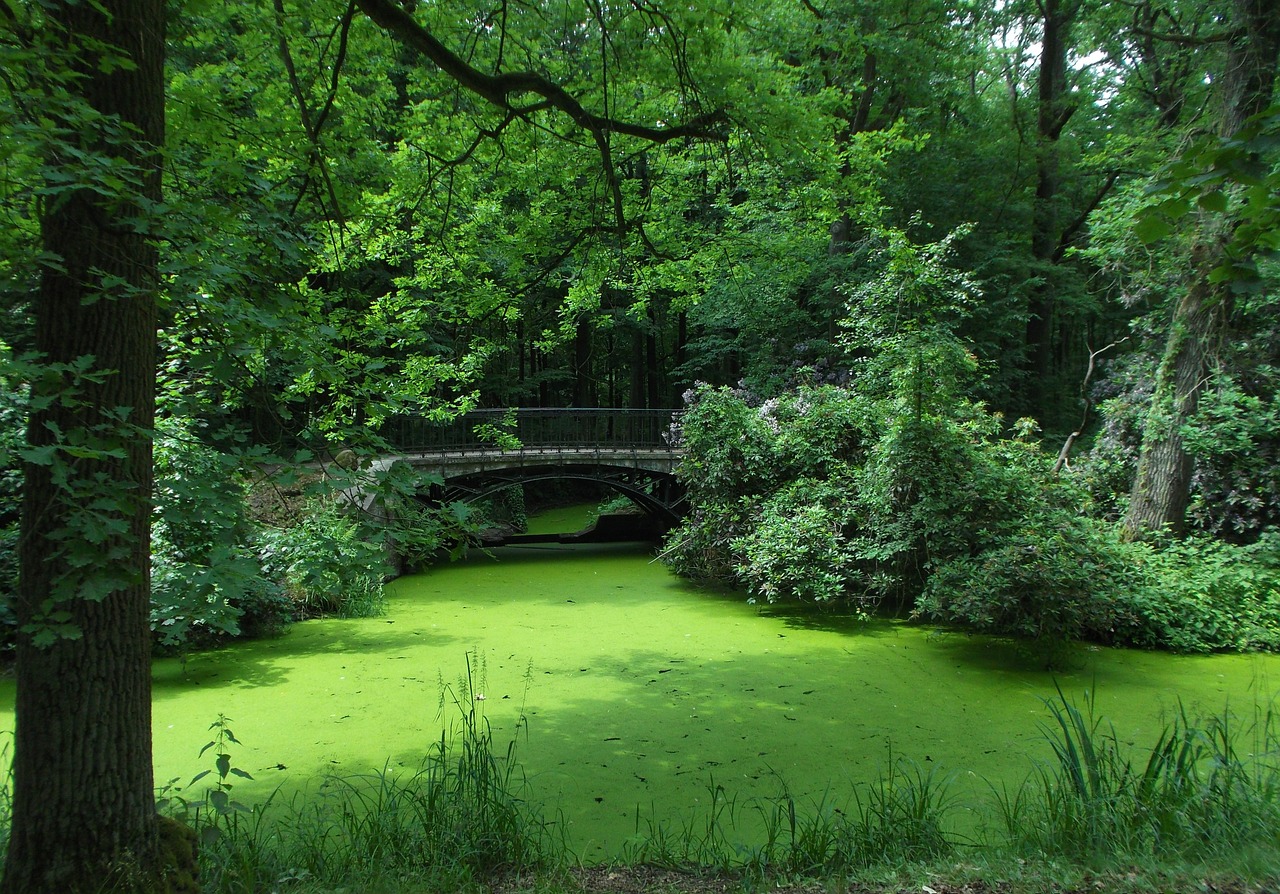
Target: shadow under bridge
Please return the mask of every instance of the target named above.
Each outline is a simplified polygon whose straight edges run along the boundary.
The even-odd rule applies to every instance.
[[[425,417],[403,416],[389,420],[383,434],[400,453],[383,458],[379,463],[407,462],[416,470],[436,476],[438,480],[423,497],[439,503],[476,500],[513,485],[551,479],[576,479],[600,483],[627,497],[666,527],[677,523],[686,511],[686,493],[674,472],[684,453],[673,437],[674,410],[583,408],[571,409],[521,408],[473,411],[442,425]]]

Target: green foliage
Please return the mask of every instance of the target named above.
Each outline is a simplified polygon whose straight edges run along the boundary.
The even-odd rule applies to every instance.
[[[1232,221],[1223,261],[1210,273],[1210,282],[1229,282],[1235,292],[1257,292],[1264,286],[1257,264],[1258,257],[1274,256],[1280,249],[1280,208],[1274,198],[1280,183],[1280,173],[1274,165],[1275,149],[1280,142],[1280,106],[1272,106],[1250,118],[1231,136],[1202,135],[1165,169],[1150,191],[1156,199],[1139,217],[1134,231],[1145,242],[1154,242],[1169,235],[1178,221],[1194,211]]]
[[[1116,525],[1059,513],[1046,513],[993,548],[972,557],[955,558],[934,572],[916,606],[919,614],[980,631],[1022,637],[1053,666],[1068,658],[1062,647],[1071,640],[1083,640],[1187,652],[1280,650],[1280,541],[1270,532],[1254,544],[1239,547],[1203,536],[1182,541],[1124,542]]]
[[[295,526],[281,529],[263,529],[258,535],[257,546],[264,572],[282,583],[285,593],[304,615],[332,614],[344,617],[367,617],[379,615],[383,609],[383,579],[386,569],[384,546],[370,539],[370,532],[356,520],[347,515],[333,498],[313,500]]]
[[[1019,636],[1051,666],[1060,665],[1066,657],[1063,647],[1071,641],[1087,638],[1104,642],[1130,642],[1142,633],[1146,620],[1134,602],[1134,595],[1148,583],[1141,566],[1149,551],[1142,545],[1122,542],[1115,527],[1060,509],[1035,513],[976,556],[958,556],[942,564],[930,577],[915,607],[918,614],[983,632]]]
[[[688,454],[680,473],[689,483],[695,513],[671,535],[668,560],[680,572],[743,584],[759,599],[792,598],[870,608],[885,594],[910,601],[931,573],[953,558],[972,556],[1008,535],[1037,510],[1066,506],[1079,497],[1049,475],[1049,462],[1027,438],[1035,423],[1023,421],[1013,437],[1005,436],[1002,418],[968,398],[977,381],[976,361],[954,332],[975,294],[969,278],[948,267],[956,233],[937,243],[918,247],[899,231],[884,228],[879,248],[881,275],[852,289],[846,324],[853,369],[853,387],[803,386],[764,401],[742,391],[701,387],[689,393],[680,433]]]
[[[1133,598],[1133,610],[1142,620],[1132,639],[1138,645],[1156,646],[1189,652],[1230,651],[1280,651],[1280,534],[1270,529],[1254,544],[1237,546],[1204,536],[1154,544],[1146,553],[1144,585]]]
[[[184,426],[172,420],[160,420],[155,445],[155,505],[152,527],[152,594],[151,625],[160,645],[167,648],[186,647],[189,641],[240,635],[245,624],[258,633],[273,631],[288,619],[288,603],[282,600],[278,584],[264,576],[264,570],[253,549],[253,527],[248,516],[244,489],[237,479],[237,461],[200,442],[192,426]]]
[[[212,843],[220,830],[219,821],[235,813],[244,814],[251,813],[251,809],[239,802],[232,800],[231,793],[234,785],[230,780],[234,778],[252,780],[252,775],[246,771],[233,765],[229,751],[230,745],[242,745],[230,727],[231,720],[221,713],[209,727],[214,733],[214,738],[200,749],[200,758],[212,749],[214,760],[213,768],[202,771],[191,779],[188,788],[213,775],[213,783],[206,791],[204,800],[183,804],[184,808],[195,812],[194,823],[200,827],[200,812],[205,811],[209,818],[201,828],[201,836],[206,844]]]
[[[844,532],[845,527],[856,527],[856,522],[845,515],[849,510],[846,488],[838,481],[817,481],[805,478],[784,486],[763,500],[754,513],[750,532],[731,541],[729,545],[742,560],[736,569],[737,577],[754,595],[770,602],[792,599],[817,603],[860,602],[856,594],[861,593],[856,551],[851,549]]]
[[[424,498],[431,488],[444,483],[437,473],[422,474],[408,463],[397,461],[367,477],[353,479],[353,485],[366,488],[373,507],[361,520],[362,536],[384,543],[393,549],[401,568],[420,568],[431,564],[445,550],[451,559],[463,557],[469,545],[477,540],[486,520],[469,503],[458,501],[442,506],[427,502]],[[515,487],[516,495],[503,493],[496,500],[509,499],[513,518],[523,509],[522,493]]]
[[[93,423],[64,430],[56,422],[46,420],[37,445],[19,435],[15,426],[6,437],[4,458],[8,468],[22,463],[41,468],[50,479],[62,524],[48,532],[50,563],[56,570],[46,599],[32,610],[24,630],[38,646],[47,646],[60,639],[78,639],[81,634],[68,607],[76,600],[98,601],[136,582],[137,571],[131,570],[129,560],[136,540],[127,520],[140,495],[112,479],[105,469],[126,456],[126,444],[140,436],[131,407],[93,408],[89,395],[115,373],[94,369],[94,357],[86,355],[67,363],[45,363],[33,356],[14,357],[6,352],[0,359],[5,389],[19,395],[11,425],[27,414],[57,406],[72,417],[87,412]]]
[[[726,388],[714,388],[701,383],[696,389],[686,394],[686,411],[681,415],[679,442],[687,453],[678,473],[690,491],[691,498],[699,503],[731,501],[741,496],[766,490],[776,481],[770,447],[774,432],[760,413],[745,400],[743,395]]]

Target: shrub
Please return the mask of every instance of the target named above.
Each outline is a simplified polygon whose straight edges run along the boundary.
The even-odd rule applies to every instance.
[[[372,539],[369,531],[341,510],[333,499],[313,499],[297,523],[291,528],[262,530],[257,537],[257,548],[265,573],[281,583],[285,593],[304,615],[333,614],[345,617],[366,617],[380,614],[383,609],[383,580],[386,570],[384,546]]]
[[[749,533],[732,541],[731,546],[741,560],[735,572],[755,596],[774,602],[780,599],[796,599],[818,603],[829,603],[848,599],[859,583],[858,556],[843,531],[853,522],[847,516],[849,505],[845,491],[838,482],[802,479],[778,491],[765,500],[755,514]]]
[[[720,586],[732,586],[739,582],[737,567],[739,560],[731,546],[735,539],[748,531],[749,501],[739,502],[714,502],[695,506],[678,526],[669,531],[666,538],[667,546],[661,555],[664,562],[676,573],[704,583]]]
[[[1133,609],[1143,622],[1132,638],[1135,644],[1162,647],[1184,652],[1280,650],[1280,532],[1266,531],[1256,543],[1243,546],[1230,544],[1205,536],[1153,544],[1145,549],[1145,586],[1135,593]]]
[[[1144,622],[1132,596],[1143,588],[1146,580],[1140,566],[1147,550],[1141,545],[1121,542],[1114,527],[1061,510],[1038,514],[1024,521],[1023,525],[977,555],[956,557],[943,564],[931,575],[916,605],[917,614],[987,633],[1018,636],[1030,641],[1050,665],[1060,662],[1062,645],[1084,637],[1107,642],[1127,642],[1140,637]]]
[[[765,492],[777,482],[777,473],[772,455],[772,443],[776,432],[750,402],[750,395],[727,388],[714,388],[703,383],[685,394],[686,406],[678,435],[679,441],[686,450],[686,456],[677,473],[687,486],[691,497],[700,504],[732,501],[742,496]]]
[[[247,614],[250,626],[263,632],[282,624],[279,588],[264,577],[263,569],[252,547],[253,527],[248,515],[244,489],[236,478],[236,461],[201,443],[192,426],[161,419],[155,444],[156,469],[155,506],[152,529],[152,628],[160,645],[170,648],[182,648],[192,639],[240,635]]]

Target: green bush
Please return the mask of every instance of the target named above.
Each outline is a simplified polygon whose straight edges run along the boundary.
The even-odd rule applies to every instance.
[[[346,514],[333,499],[313,499],[293,528],[264,529],[258,534],[257,547],[264,572],[282,585],[286,594],[304,615],[332,614],[344,617],[374,617],[383,611],[383,580],[387,569],[384,549],[361,524]]]
[[[1021,637],[1041,653],[1049,665],[1059,663],[1063,644],[1085,638],[1106,642],[1129,642],[1142,638],[1145,625],[1134,594],[1142,592],[1148,579],[1142,565],[1148,551],[1144,545],[1122,542],[1113,526],[1061,510],[1037,514],[1025,520],[1023,525],[977,555],[955,557],[935,570],[916,604],[916,614],[983,632]]]
[[[861,612],[886,595],[909,604],[937,568],[996,546],[1038,510],[1081,502],[1083,496],[1050,475],[1050,462],[1028,438],[1036,424],[1020,421],[1012,437],[1005,430],[1005,420],[968,396],[980,383],[975,357],[953,333],[972,299],[973,284],[945,264],[953,236],[926,247],[911,244],[900,231],[885,231],[881,277],[850,290],[847,346],[854,375],[852,387],[806,386],[765,399],[737,390],[701,386],[690,392],[680,434],[688,452],[679,474],[687,481],[695,510],[690,520],[671,535],[667,559],[678,572],[746,586],[756,598],[852,603]]]
[[[1145,548],[1145,585],[1133,595],[1133,610],[1143,621],[1131,640],[1136,644],[1160,647],[1184,652],[1280,650],[1280,533],[1268,531],[1254,544],[1239,546],[1202,536],[1180,541],[1159,542]]]
[[[749,531],[750,506],[748,501],[738,502],[711,502],[695,505],[682,522],[666,534],[666,547],[660,557],[675,573],[703,583],[718,586],[733,586],[739,583],[737,567],[741,562],[730,545]]]
[[[733,501],[743,496],[765,492],[775,485],[779,477],[773,455],[772,445],[776,431],[748,400],[749,396],[726,388],[714,388],[703,383],[686,394],[686,409],[681,421],[679,439],[687,453],[678,472],[690,492],[690,496],[698,505]]]
[[[839,482],[803,479],[772,493],[757,510],[749,533],[731,541],[731,547],[742,559],[735,572],[754,595],[772,602],[782,599],[796,599],[820,604],[847,600],[860,591],[858,555],[843,531],[854,522],[845,515],[850,507],[846,492]]]
[[[1189,652],[1280,650],[1280,536],[1269,532],[1253,545],[1237,546],[1206,537],[1153,543],[1123,542],[1115,524],[1059,512],[1040,515],[990,549],[945,563],[931,576],[916,607],[919,615],[984,632],[1023,637],[1044,651],[1052,664],[1062,643],[1079,640]]]
[[[156,471],[152,533],[152,589],[151,624],[159,646],[181,649],[192,640],[241,635],[245,626],[264,633],[287,621],[287,604],[282,601],[278,586],[267,578],[252,545],[254,527],[248,515],[244,489],[236,478],[236,461],[201,442],[191,427],[161,419],[155,444]]]

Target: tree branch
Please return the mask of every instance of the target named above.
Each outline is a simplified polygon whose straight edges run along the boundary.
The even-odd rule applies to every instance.
[[[1052,474],[1058,475],[1064,467],[1069,468],[1069,457],[1074,443],[1080,436],[1088,423],[1092,402],[1089,397],[1088,386],[1095,369],[1097,359],[1110,350],[1123,344],[1129,340],[1128,336],[1110,344],[1096,351],[1090,350],[1087,369],[1081,385],[1081,392],[1083,405],[1082,418],[1075,431],[1071,433],[1064,444],[1052,469]]]
[[[556,83],[531,72],[511,72],[489,75],[474,68],[447,48],[409,14],[389,0],[356,0],[358,6],[370,19],[407,45],[417,50],[464,88],[504,111],[512,111],[515,97],[531,93],[542,96],[551,106],[564,113],[579,126],[598,136],[614,132],[661,144],[681,138],[721,141],[728,138],[724,130],[728,117],[721,111],[700,115],[683,124],[666,127],[653,127],[622,121],[606,115],[599,115],[586,110],[578,100]]]
[[[1072,239],[1075,235],[1085,224],[1089,216],[1098,206],[1113,187],[1120,176],[1121,171],[1111,171],[1091,199],[1072,222],[1065,227],[1061,233],[1056,247],[1052,255],[1052,260],[1055,264],[1061,262]]]
[[[1186,46],[1200,47],[1228,41],[1241,32],[1239,28],[1206,37],[1177,33],[1162,33],[1146,28],[1136,27],[1132,29],[1133,33],[1156,41]]]

